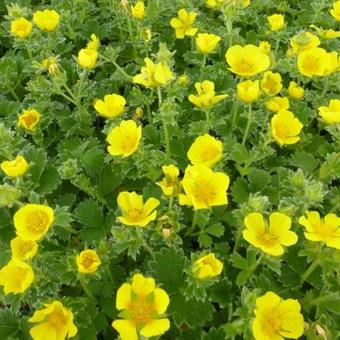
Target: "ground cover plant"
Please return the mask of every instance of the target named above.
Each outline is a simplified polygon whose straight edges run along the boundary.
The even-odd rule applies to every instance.
[[[0,3],[1,23],[0,38],[0,339],[61,340],[67,338],[86,340],[99,339],[245,339],[268,340],[293,339],[340,339],[340,188],[340,104],[339,91],[340,1],[198,0],[73,0],[5,0]]]

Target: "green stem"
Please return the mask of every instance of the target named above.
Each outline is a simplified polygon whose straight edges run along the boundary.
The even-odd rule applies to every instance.
[[[203,56],[202,65],[202,69],[206,66],[207,56],[204,52]]]
[[[165,142],[166,148],[166,161],[169,162],[170,162],[171,158],[170,137],[167,124],[164,119],[162,122],[164,135]],[[159,104],[159,109],[161,109],[162,101],[161,87],[157,87],[157,92]]]
[[[143,245],[146,250],[148,251],[151,256],[153,256],[154,252],[152,248],[145,242],[144,241],[144,245]]]
[[[106,61],[107,62],[112,63],[116,68],[126,79],[130,81],[133,78],[125,72],[117,63],[115,60],[111,60],[102,55],[100,55],[100,58]]]
[[[302,274],[301,279],[301,283],[302,285],[313,272],[316,269],[320,262],[319,257],[319,252],[316,257],[311,264],[303,274]]]
[[[231,130],[232,133],[234,129],[236,124],[238,113],[238,104],[239,104],[236,98],[235,99],[235,100],[233,104],[232,113]]]
[[[264,256],[264,255],[262,252],[258,257],[256,261],[252,267],[251,268],[251,272],[254,272],[257,268],[261,262]]]
[[[204,110],[206,121],[206,128],[207,132],[209,132],[210,126],[210,111],[207,109]]]
[[[150,104],[146,104],[147,109],[148,121],[151,126],[152,124],[152,116],[151,111]]]
[[[194,230],[198,220],[199,212],[198,210],[194,210],[194,214],[191,226],[187,231],[185,234],[185,236],[187,236],[191,235]]]
[[[170,211],[168,212],[172,211],[173,199],[173,195],[171,195],[169,199],[168,211]]]
[[[253,104],[249,103],[248,108],[248,119],[246,129],[243,137],[242,144],[242,145],[246,145],[244,144],[246,143],[250,128],[252,121],[252,105]]]
[[[236,237],[233,250],[233,253],[236,253],[238,249],[239,245],[241,239],[242,229],[240,226],[237,231]]]
[[[132,41],[133,53],[135,59],[137,55],[137,53],[135,44],[135,40],[134,35],[132,31],[131,20],[129,13],[127,17],[128,19],[128,27],[131,43]]]
[[[96,299],[92,293],[87,286],[83,278],[81,277],[79,277],[79,281],[82,287],[82,288],[86,295],[92,299],[96,300]]]
[[[8,86],[7,87],[7,88],[13,97],[16,101],[20,102],[20,98],[18,96],[14,91],[12,87]]]

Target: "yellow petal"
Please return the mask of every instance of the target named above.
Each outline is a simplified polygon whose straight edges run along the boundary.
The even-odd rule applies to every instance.
[[[165,318],[164,319],[150,320],[152,321],[148,322],[146,326],[141,329],[140,334],[145,337],[149,337],[158,336],[164,334],[170,327],[170,323],[169,319]]]
[[[122,310],[127,308],[131,302],[131,285],[127,283],[125,283],[118,289],[116,297],[116,307],[118,310]]]
[[[121,338],[121,340],[138,340],[137,333],[136,329],[132,322],[128,320],[114,320],[112,323],[112,327],[117,330]]]
[[[166,313],[165,312],[169,304],[169,297],[167,293],[162,289],[158,288],[157,287],[154,291],[154,304],[156,311],[160,314]]]

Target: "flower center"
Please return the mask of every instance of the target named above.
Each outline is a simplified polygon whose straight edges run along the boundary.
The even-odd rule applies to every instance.
[[[203,183],[205,184],[196,185],[196,186],[193,190],[193,195],[196,199],[197,200],[207,204],[213,200],[216,195],[216,193],[215,188],[207,183]]]
[[[204,149],[203,149],[201,153],[201,157],[203,161],[206,161],[210,160],[216,156],[218,152],[216,149],[217,148],[209,147]]]
[[[143,325],[149,321],[152,317],[152,314],[154,310],[153,304],[149,302],[146,301],[147,297],[145,298],[140,298],[135,302],[130,304],[129,309],[132,315],[132,319],[136,322],[137,325]]]
[[[266,315],[266,316],[263,321],[262,327],[264,332],[267,336],[269,338],[273,336],[274,335],[279,335],[279,333],[281,329],[282,324],[282,320],[280,316],[277,312],[273,311],[275,312],[271,311],[274,312],[270,315]]]
[[[241,59],[237,65],[236,68],[239,72],[246,73],[252,73],[254,70],[254,65],[247,60],[243,59]]]
[[[85,268],[89,268],[95,261],[95,259],[90,255],[85,255],[82,260],[82,264]]]
[[[265,233],[260,236],[260,240],[263,245],[267,247],[271,247],[275,246],[278,242],[278,237],[269,233]]]
[[[55,310],[50,316],[48,320],[48,323],[53,327],[56,329],[61,329],[66,326],[67,322],[66,318],[63,314],[62,311],[59,311]]]
[[[138,209],[130,209],[127,213],[129,219],[133,221],[138,221],[140,218],[142,214],[142,210]]]
[[[25,253],[27,253],[32,250],[33,246],[34,243],[31,241],[24,241],[20,246],[19,250],[18,251],[20,256],[23,257],[27,254]]]
[[[25,123],[27,127],[31,127],[33,125],[37,122],[37,117],[33,115],[29,114],[30,115],[27,115],[22,118]]]
[[[29,214],[28,215],[26,219],[26,225],[29,230],[34,233],[39,234],[45,231],[48,225],[49,221],[48,217],[46,213],[42,211],[36,211]]]

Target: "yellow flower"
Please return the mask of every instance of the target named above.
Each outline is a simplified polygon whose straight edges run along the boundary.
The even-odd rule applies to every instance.
[[[164,195],[169,196],[173,195],[177,195],[179,191],[179,181],[178,183],[179,170],[176,166],[172,165],[168,165],[170,166],[162,166],[162,170],[164,174],[164,178],[159,182],[156,184],[160,186],[162,190]]]
[[[288,88],[288,92],[289,96],[293,98],[298,100],[301,99],[304,95],[304,89],[298,85],[295,81],[291,81]]]
[[[112,321],[112,327],[119,332],[121,340],[138,340],[137,331],[142,337],[146,338],[163,335],[170,327],[170,323],[169,319],[163,316],[166,311],[169,304],[169,295],[162,289],[156,287],[154,279],[149,277],[145,277],[141,274],[134,274],[132,280],[132,284],[128,283],[121,285],[117,292],[116,301],[116,306],[117,310],[121,311],[119,315],[123,318]]]
[[[83,49],[81,49],[78,54],[77,61],[78,64],[82,67],[88,69],[92,69],[96,67],[97,60],[98,56],[98,52],[95,50],[87,48]]]
[[[327,124],[339,124],[340,122],[340,100],[336,99],[331,99],[330,102],[329,106],[322,106],[318,108],[319,112],[319,114],[322,118]]]
[[[259,47],[265,54],[269,54],[271,50],[271,44],[267,41],[261,41],[259,45]]]
[[[12,258],[0,271],[0,285],[4,286],[4,292],[6,295],[10,293],[17,294],[22,293],[31,286],[34,279],[34,273],[32,267],[24,262],[16,258]]]
[[[106,95],[104,96],[104,100],[95,100],[94,105],[95,110],[99,113],[100,116],[107,118],[114,118],[120,115],[124,112],[126,103],[126,101],[124,97],[120,95],[114,94],[109,94],[111,95]]]
[[[340,36],[340,31],[336,31],[332,29],[327,29],[329,30],[322,30],[321,33],[322,38],[327,39],[332,39],[339,38]]]
[[[58,69],[58,57],[50,57],[45,59],[44,59],[41,64],[42,68],[48,70],[48,71],[50,75],[54,75],[57,73]]]
[[[30,110],[23,110],[23,112],[19,117],[18,125],[26,129],[26,130],[33,131],[40,120],[41,116],[39,112],[37,110],[33,109],[28,109]]]
[[[136,5],[134,6],[131,5],[131,13],[134,18],[138,19],[142,19],[145,15],[145,7],[143,1],[137,1]]]
[[[17,211],[14,216],[14,224],[16,231],[17,235],[21,237],[24,240],[29,240],[36,241],[42,238],[47,232],[52,224],[54,220],[54,213],[53,209],[49,207],[44,205],[34,204],[26,204]]]
[[[269,227],[264,219],[263,214],[256,212],[247,215],[244,220],[244,223],[246,227],[243,231],[243,238],[255,247],[260,249],[264,252],[273,256],[279,256],[283,254],[284,250],[283,246],[290,246],[296,244],[298,237],[296,233],[290,231],[291,225],[291,218],[282,213],[276,212],[269,215]]]
[[[285,25],[285,20],[284,15],[280,14],[274,14],[272,15],[267,17],[268,22],[272,31],[277,31],[283,29]]]
[[[202,209],[208,209],[213,206],[225,205],[228,203],[227,194],[227,190],[229,186],[230,179],[226,174],[219,172],[214,172],[208,167],[202,164],[198,164],[191,166],[190,164],[186,169],[182,184],[185,194],[186,195],[180,194],[180,205],[193,205],[195,210]]]
[[[81,253],[76,256],[76,261],[78,269],[79,272],[87,274],[96,272],[98,268],[101,264],[101,261],[97,254],[95,250],[87,249],[82,251],[81,252]]]
[[[317,76],[321,76],[325,75],[328,66],[329,58],[328,53],[324,49],[320,48],[311,48],[300,53],[297,60],[298,69],[300,73],[308,77]]]
[[[31,34],[32,28],[32,23],[26,19],[22,17],[18,18],[20,19],[16,19],[11,22],[11,33],[16,36],[20,38],[26,38]]]
[[[195,83],[195,87],[197,91],[198,95],[197,96],[192,94],[188,97],[190,102],[191,102],[195,105],[200,108],[204,108],[209,109],[214,105],[224,99],[228,97],[228,95],[215,95],[215,86],[213,82],[206,80],[202,81],[204,82],[199,82]]]
[[[158,212],[154,210],[160,205],[159,199],[154,198],[150,198],[144,203],[143,196],[139,195],[135,192],[120,192],[117,199],[118,205],[122,212],[123,216],[119,216],[118,220],[125,225],[145,227],[148,223],[155,220]]]
[[[148,88],[153,87],[157,87],[165,85],[171,80],[173,79],[173,75],[170,69],[167,65],[160,63],[155,64],[151,59],[145,57],[144,61],[146,66],[141,68],[141,73],[133,77],[133,83],[141,84]]]
[[[36,11],[33,15],[33,19],[34,23],[38,26],[38,28],[45,31],[50,31],[48,32],[55,30],[59,23],[60,17],[60,15],[54,10],[48,10],[46,9],[42,11]]]
[[[184,74],[182,75],[177,78],[177,82],[180,86],[185,87],[190,83],[190,79],[187,74]]]
[[[297,34],[290,40],[290,44],[292,48],[292,50],[294,54],[298,54],[304,51],[308,50],[312,48],[318,47],[321,43],[318,37],[315,35],[309,32],[301,32]]]
[[[300,313],[301,307],[297,300],[291,299],[284,300],[274,293],[270,291],[256,300],[255,318],[252,325],[252,328],[255,340],[262,340],[266,339],[271,340],[282,340],[285,338],[297,339],[301,337],[304,331],[304,322],[303,315]]]
[[[261,48],[251,44],[243,47],[239,45],[233,46],[228,49],[225,56],[226,60],[230,67],[229,70],[234,73],[240,76],[246,77],[250,77],[255,75],[266,70],[270,65],[270,59],[268,55],[263,52]]]
[[[222,38],[214,34],[203,33],[199,33],[196,38],[195,40],[198,51],[205,54],[209,54],[214,52],[217,47],[217,46],[221,39]]]
[[[220,275],[223,269],[223,263],[216,258],[214,253],[209,253],[209,254],[202,257],[196,261],[194,263],[192,269],[193,272],[196,277],[203,280],[206,279],[214,277]]]
[[[278,112],[282,110],[288,110],[290,105],[289,103],[289,99],[286,97],[279,97],[277,96],[273,98],[265,103],[266,108],[271,111],[274,112]]]
[[[139,118],[142,118],[144,114],[143,108],[141,107],[137,107],[135,113]]]
[[[306,211],[305,214],[308,217],[302,216],[299,219],[299,224],[303,225],[307,229],[304,233],[306,239],[316,242],[324,242],[329,247],[335,248],[340,250],[340,217],[339,217],[333,213],[327,214],[324,218],[320,218],[319,212],[315,211]]]
[[[192,26],[196,18],[197,14],[198,13],[192,12],[188,12],[184,9],[180,9],[178,12],[178,18],[172,18],[170,22],[171,28],[172,26],[175,30],[175,34],[177,39],[182,39],[186,36],[193,36],[197,33],[198,29],[193,27]]]
[[[142,130],[141,126],[137,126],[134,120],[125,120],[120,123],[120,125],[113,128],[109,133],[107,137],[107,140],[110,145],[107,147],[109,153],[114,156],[120,156],[127,157],[134,153],[138,148],[141,138],[142,134]]]
[[[333,51],[334,52],[327,53],[327,59],[325,71],[323,75],[324,76],[330,75],[338,70],[340,66],[337,52]]]
[[[340,21],[340,1],[335,1],[337,2],[334,2],[331,10],[330,11],[330,12],[332,16],[335,20]]]
[[[259,98],[260,94],[259,80],[254,81],[249,80],[238,83],[237,88],[237,92],[238,98],[244,102],[249,103],[251,103],[255,101]]]
[[[187,154],[188,158],[193,165],[200,164],[206,165],[206,166],[210,167],[220,160],[222,156],[222,151],[223,147],[222,142],[213,137],[208,134],[203,134],[205,135],[197,137],[191,146]]]
[[[228,6],[235,6],[239,7],[244,8],[248,7],[250,4],[250,0],[206,0],[206,5],[210,8],[221,8],[224,4]]]
[[[98,50],[100,45],[100,41],[98,37],[95,34],[91,34],[91,39],[87,44],[86,49],[89,49],[97,51]]]
[[[3,161],[0,165],[1,168],[7,176],[12,177],[16,177],[21,176],[27,172],[29,166],[27,162],[23,156],[17,156],[14,160],[10,161]]]
[[[62,340],[73,337],[77,334],[78,330],[76,326],[73,321],[73,315],[72,311],[64,307],[60,301],[54,301],[49,304],[45,304],[45,308],[35,311],[32,317],[27,320],[31,323],[40,323],[32,328],[31,327],[30,334],[34,340],[44,340],[51,339],[52,333],[55,339]]]
[[[268,71],[264,73],[263,78],[261,81],[261,88],[264,93],[270,96],[273,96],[279,93],[283,87],[281,75],[278,73],[274,73],[270,71]]]
[[[144,42],[149,42],[152,38],[152,32],[151,30],[147,28],[143,28],[142,32],[141,33],[142,38],[146,41]]]
[[[18,236],[13,239],[12,239],[10,243],[12,254],[12,258],[14,258],[25,261],[26,260],[33,258],[36,254],[38,249],[38,244],[34,241],[20,239],[22,238]]]
[[[272,117],[271,124],[271,132],[273,137],[280,146],[287,144],[293,144],[297,143],[300,139],[299,135],[304,125],[297,119],[291,111],[281,110],[276,114]]]

